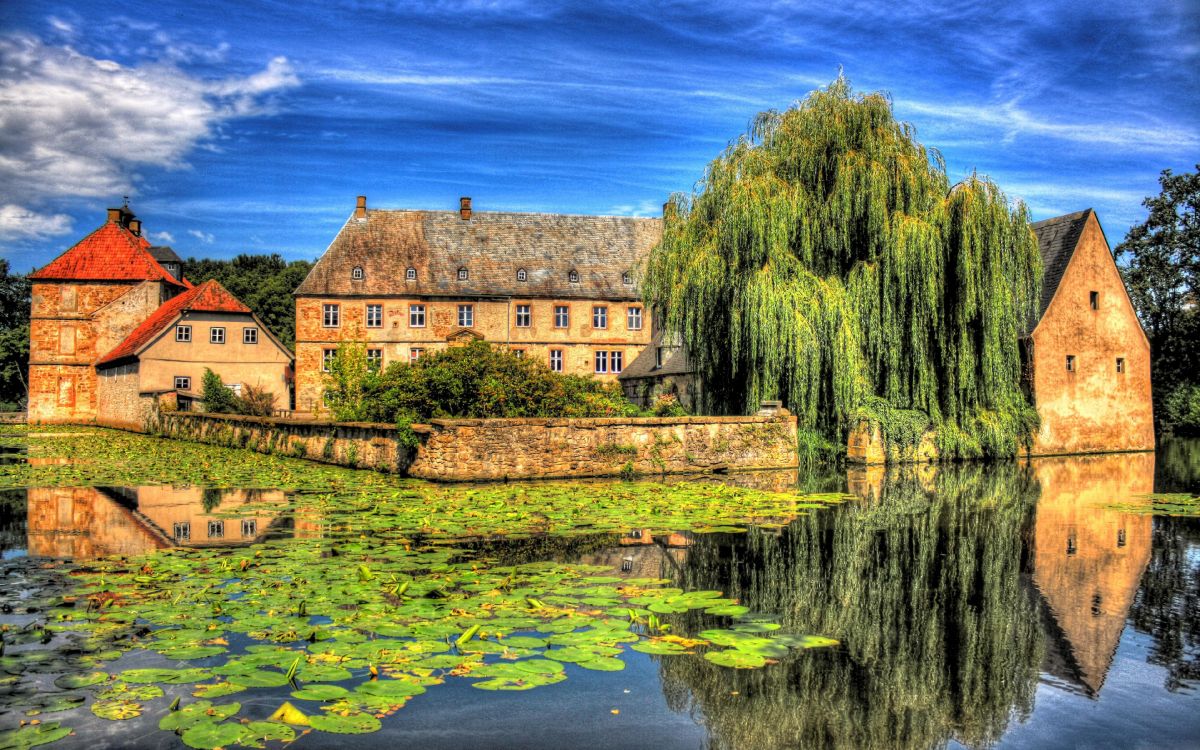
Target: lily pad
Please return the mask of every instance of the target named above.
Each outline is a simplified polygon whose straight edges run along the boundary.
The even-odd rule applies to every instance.
[[[91,710],[95,715],[101,718],[111,720],[125,720],[139,716],[143,710],[141,704],[135,701],[119,699],[111,700],[97,700],[92,703]]]
[[[243,725],[235,723],[215,723],[211,721],[202,721],[191,726],[184,730],[181,737],[182,741],[188,746],[200,750],[212,750],[229,746],[239,744],[243,738],[248,736],[248,729]]]
[[[329,713],[322,715],[314,715],[309,718],[312,728],[325,732],[341,734],[363,734],[378,731],[381,727],[380,720],[370,714],[352,712],[347,714]]]
[[[733,649],[709,651],[704,654],[705,659],[720,666],[744,669],[763,667],[766,662],[766,658],[759,654]]]
[[[65,689],[76,689],[96,685],[106,681],[110,678],[106,672],[98,672],[64,675],[57,678],[54,681],[55,686]]]

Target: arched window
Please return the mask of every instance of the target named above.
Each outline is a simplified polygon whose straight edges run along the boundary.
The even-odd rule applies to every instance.
[[[527,275],[526,270],[522,268],[523,269],[518,269],[516,275],[517,281],[521,282],[525,282],[527,279]]]
[[[623,284],[628,285],[632,284],[632,276],[630,272],[627,271],[622,273],[622,280]]]
[[[579,273],[575,270],[570,270],[568,274],[568,279],[570,283],[579,283]]]
[[[406,271],[406,280],[416,280],[417,276],[416,269],[412,267],[408,267]]]
[[[362,280],[364,277],[364,271],[361,266],[357,266],[352,269],[352,280]]]
[[[459,281],[465,281],[469,279],[468,269],[464,267],[460,267],[457,272],[457,277]]]

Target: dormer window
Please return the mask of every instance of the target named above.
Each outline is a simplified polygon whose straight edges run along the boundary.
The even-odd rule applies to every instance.
[[[468,280],[469,276],[468,269],[464,267],[460,267],[457,272],[457,279],[460,281],[464,281]]]
[[[570,270],[568,274],[568,281],[571,283],[579,283],[579,273],[575,270]]]
[[[351,275],[353,280],[362,280],[364,277],[364,271],[362,267],[357,266],[352,269],[352,273]]]
[[[627,271],[622,273],[622,283],[626,285],[632,285],[632,277],[631,273]]]
[[[516,275],[517,281],[521,282],[525,282],[527,279],[527,274],[525,269],[518,269]]]
[[[408,267],[406,271],[406,280],[416,280],[417,276],[416,269],[412,267]]]

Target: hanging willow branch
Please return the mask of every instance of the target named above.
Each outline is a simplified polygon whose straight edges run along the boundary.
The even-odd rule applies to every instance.
[[[991,181],[974,175],[951,188],[941,156],[918,143],[911,125],[896,121],[885,94],[855,95],[843,76],[785,112],[765,112],[709,166],[694,196],[674,196],[662,239],[648,261],[643,293],[686,347],[703,380],[709,409],[727,414],[753,411],[762,399],[782,399],[800,418],[801,427],[839,443],[856,420],[894,410],[919,410],[937,427],[944,456],[1012,455],[1037,420],[1020,389],[1019,339],[1035,315],[1041,274],[1039,253],[1024,204],[1013,206]]]

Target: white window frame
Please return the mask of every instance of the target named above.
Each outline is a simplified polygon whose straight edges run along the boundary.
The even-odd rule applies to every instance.
[[[383,304],[367,304],[365,307],[365,324],[367,328],[383,328]]]
[[[366,348],[366,354],[367,364],[369,369],[373,367],[377,371],[381,371],[383,366],[383,349],[376,347]]]
[[[555,305],[555,320],[554,327],[561,329],[569,328],[570,322],[570,309],[569,305]]]
[[[609,355],[609,369],[610,373],[617,374],[621,373],[623,369],[623,351],[619,350],[612,350]]]
[[[416,280],[417,276],[415,268],[411,267],[406,269],[406,280],[411,281]]]
[[[608,310],[607,306],[593,306],[593,329],[608,329]]]
[[[532,317],[530,304],[516,304],[515,322],[515,326],[521,328],[527,328],[531,327],[531,321]]]
[[[469,280],[469,270],[465,267],[460,267],[457,272],[457,281],[465,281]]]
[[[552,372],[563,372],[564,357],[564,353],[562,349],[551,349],[549,352],[549,367]]]
[[[257,537],[257,519],[243,519],[241,522],[241,528],[242,538],[253,538]]]
[[[526,352],[526,350],[522,348],[514,348],[510,350],[514,356],[518,359],[524,359]]]
[[[568,279],[569,283],[579,283],[580,277],[578,271],[574,270],[570,270],[568,273]]]
[[[191,380],[190,376],[174,376],[174,386],[175,390],[182,390],[186,391],[191,389]]]
[[[523,282],[527,281],[527,273],[525,269],[522,268],[517,270],[516,277],[517,281]]]
[[[424,348],[418,347],[413,347],[409,349],[409,363],[411,364],[417,362],[424,354]]]
[[[224,539],[224,520],[209,520],[207,524],[207,539]]]
[[[426,306],[423,304],[409,304],[409,328],[424,328],[426,325]]]
[[[474,315],[473,304],[458,304],[458,326],[461,328],[470,328],[474,327]]]
[[[328,328],[336,328],[340,327],[340,304],[328,303],[323,305],[323,327]]]
[[[632,276],[630,272],[622,272],[622,280],[623,284],[628,285],[632,285]]]
[[[599,350],[594,353],[594,374],[608,374],[608,352],[605,350]]]
[[[364,271],[361,266],[357,266],[352,269],[352,280],[360,280],[364,279]]]
[[[257,345],[259,341],[258,328],[252,326],[243,328],[243,344],[248,345]]]
[[[173,525],[173,537],[175,541],[190,541],[190,522],[175,522]]]
[[[214,326],[210,328],[210,344],[218,344],[222,345],[226,343],[226,329],[222,326]]]
[[[190,343],[192,340],[192,325],[176,325],[176,334],[175,339],[177,342]]]
[[[326,348],[322,350],[321,365],[321,371],[326,373],[331,372],[331,364],[336,354],[336,349],[330,348]]]
[[[627,308],[627,330],[642,330],[643,324],[643,308],[639,306],[631,306]]]

